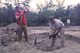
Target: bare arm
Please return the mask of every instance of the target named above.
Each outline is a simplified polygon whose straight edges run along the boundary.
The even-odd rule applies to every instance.
[[[50,36],[52,34],[53,30],[51,23],[49,23],[49,28]]]
[[[57,28],[59,29],[54,29],[54,33],[52,34],[58,34],[61,30],[61,28]]]

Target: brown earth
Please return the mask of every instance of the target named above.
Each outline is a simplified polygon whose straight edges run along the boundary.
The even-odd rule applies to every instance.
[[[29,41],[27,44],[25,41],[23,36],[23,38],[22,42],[18,43],[20,42],[16,42],[12,41],[10,45],[6,46],[2,46],[0,43],[0,53],[53,53],[53,51],[47,51],[45,50],[50,50],[51,49],[50,45],[51,41],[50,43],[51,40],[47,38],[46,40],[38,43],[36,44],[38,45],[34,46],[34,41],[37,36],[39,41],[40,40],[48,36],[47,33],[45,36],[45,32],[49,32],[49,28],[47,27],[28,27],[28,37]],[[72,35],[76,34],[78,37],[80,34],[80,33],[79,29],[77,29],[73,28],[75,29],[71,28],[70,29],[66,29],[65,33],[68,34],[72,34],[70,35],[74,34]],[[65,47],[63,48],[72,47],[76,45],[79,45],[79,43],[69,40],[65,40]],[[16,24],[13,24],[9,25],[10,29],[11,27],[16,29],[17,24],[16,26]],[[57,41],[55,45],[59,46],[60,44],[59,39],[57,39]],[[6,27],[2,28],[0,28],[1,30],[0,29],[0,34],[2,33],[2,29],[5,29]],[[14,35],[12,36],[15,36],[15,32]],[[8,27],[8,26],[7,25],[7,27]],[[13,27],[14,26],[16,27]],[[44,34],[41,34],[42,33]],[[0,36],[0,37],[1,37],[2,36]],[[44,51],[43,52],[43,50],[44,50]]]

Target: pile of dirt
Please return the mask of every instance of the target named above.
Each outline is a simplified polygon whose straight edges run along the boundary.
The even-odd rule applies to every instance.
[[[2,49],[1,53],[20,53],[20,48],[21,50],[22,46],[20,43],[16,42],[12,43],[10,45],[6,46],[2,46],[1,51]]]
[[[1,36],[1,45],[5,46],[9,45],[11,41],[12,41],[11,36],[10,36],[6,34],[6,35]]]
[[[12,39],[17,38],[16,34],[14,32],[15,29],[16,30],[18,25],[15,23],[13,23],[5,27],[1,28],[0,29],[1,29],[0,32],[0,45],[6,46],[9,45],[12,40]],[[13,28],[14,30],[12,30]]]
[[[11,29],[17,29],[18,25],[15,23],[13,23],[7,26],[5,26]]]

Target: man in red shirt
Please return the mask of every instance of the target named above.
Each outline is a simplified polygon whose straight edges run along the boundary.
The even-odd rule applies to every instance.
[[[23,40],[22,39],[22,32],[24,32],[25,38],[26,43],[28,41],[27,32],[26,26],[27,24],[26,17],[25,10],[20,10],[20,9],[17,5],[16,10],[15,16],[16,18],[18,26],[19,25],[18,29],[21,29],[21,31],[18,36],[19,36],[19,41]]]

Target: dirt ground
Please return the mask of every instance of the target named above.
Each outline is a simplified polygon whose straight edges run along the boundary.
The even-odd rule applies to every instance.
[[[28,40],[29,40],[27,44],[25,41],[23,36],[23,38],[22,42],[18,43],[20,42],[13,42],[15,41],[11,42],[11,44],[7,46],[2,46],[0,43],[0,53],[46,53],[51,52],[51,53],[54,51],[47,51],[51,49],[50,45],[51,46],[50,42],[51,44],[51,41],[48,37],[45,41],[39,42],[34,46],[34,42],[36,37],[39,38],[36,40],[40,40],[48,36],[49,35],[44,32],[49,32],[49,28],[47,27],[28,27]],[[69,33],[74,35],[75,34],[80,35],[79,27],[77,27],[79,29],[77,29],[74,27],[73,27],[66,29],[65,33],[66,32],[67,33],[71,32]],[[79,43],[69,40],[65,40],[65,47],[63,48],[68,47],[72,47],[79,44]],[[57,46],[60,46],[60,39],[57,39],[55,44],[55,48]],[[0,30],[1,29],[3,28],[0,28]],[[12,27],[12,26],[11,25],[11,27]],[[1,30],[0,31],[1,33]],[[41,35],[41,33],[42,33],[42,34]]]
[[[0,52],[3,53],[41,53],[54,52],[52,51],[48,51],[52,48],[48,46],[50,46],[50,42],[49,41],[51,40],[48,39],[42,42],[37,43],[37,45],[36,46],[32,45],[34,44],[34,37],[32,35],[30,39],[29,37],[29,41],[30,42],[26,43],[23,38],[23,41],[19,43],[20,42],[12,42],[10,45],[6,46],[0,46]],[[73,41],[67,40],[65,40],[65,47],[63,48],[67,47],[65,48],[70,47],[72,47],[76,45],[77,45],[79,44]],[[56,43],[58,47],[60,45],[59,41]]]

